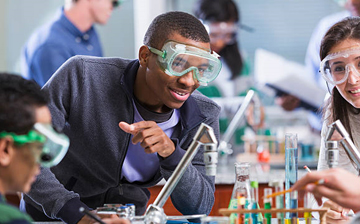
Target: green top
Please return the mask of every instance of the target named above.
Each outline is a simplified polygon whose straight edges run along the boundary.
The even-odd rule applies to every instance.
[[[251,180],[250,186],[253,188],[258,188],[258,181],[253,180],[252,182]]]

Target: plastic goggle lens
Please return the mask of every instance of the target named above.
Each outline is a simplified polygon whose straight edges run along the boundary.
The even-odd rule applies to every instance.
[[[158,60],[160,65],[165,71],[168,75],[173,76],[181,76],[191,71],[194,73],[194,78],[198,80],[201,85],[205,85],[210,82],[214,80],[218,75],[220,71],[221,67],[221,63],[218,58],[219,56],[215,53],[212,54],[202,49],[172,41],[168,41],[164,46],[161,51],[151,47],[149,47],[150,51],[158,55]]]
[[[214,71],[214,67],[208,59],[206,59],[194,56],[190,56],[185,54],[180,54],[172,61],[171,68],[172,74],[176,76],[181,76],[191,71],[195,72],[196,79],[200,81],[201,82],[209,82],[213,80],[217,75]]]
[[[351,55],[344,53],[344,55],[341,55],[341,53],[338,57],[334,56],[336,55],[327,57],[321,62],[321,71],[323,76],[325,80],[334,85],[343,83],[343,82],[347,80],[348,77],[350,72],[352,72],[358,75],[360,75],[360,52],[357,54],[351,54]]]
[[[15,144],[21,146],[25,144],[31,143],[30,148],[38,162],[44,167],[49,167],[57,165],[61,161],[65,155],[68,149],[69,145],[69,140],[67,136],[63,134],[57,132],[53,129],[51,125],[45,124],[36,123],[33,130],[31,130],[25,135],[18,135],[14,133],[4,131],[0,133],[0,138],[8,136],[12,137]]]

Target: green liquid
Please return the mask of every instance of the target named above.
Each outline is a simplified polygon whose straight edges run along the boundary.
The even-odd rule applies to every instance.
[[[271,223],[271,216],[272,218],[271,213],[265,213],[264,215],[265,219],[266,217],[267,223]],[[264,208],[267,209],[271,209],[271,203],[269,202],[265,202],[264,204]]]

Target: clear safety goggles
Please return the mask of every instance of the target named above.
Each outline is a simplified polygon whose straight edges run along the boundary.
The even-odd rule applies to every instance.
[[[54,130],[50,124],[35,123],[34,128],[24,135],[18,135],[14,133],[4,131],[0,133],[0,138],[8,136],[12,137],[15,144],[21,146],[28,143],[40,143],[42,147],[41,148],[40,152],[34,151],[34,155],[37,161],[41,166],[46,167],[51,167],[57,165],[63,158],[67,152],[69,145],[69,138],[64,134],[59,133]]]
[[[158,56],[158,60],[159,64],[169,76],[181,76],[186,74],[192,71],[194,78],[199,81],[200,85],[206,86],[210,82],[214,80],[218,75],[222,67],[221,63],[219,59],[219,55],[215,52],[211,53],[211,52],[203,49],[177,42],[173,41],[166,42],[161,50],[152,47],[148,47],[150,51]]]
[[[320,71],[324,79],[331,84],[334,85],[340,84],[346,81],[349,75],[350,71],[354,74],[360,76],[360,48],[353,48],[347,50],[333,53],[328,55],[321,61],[320,66]]]
[[[204,25],[209,34],[211,41],[212,42],[216,42],[220,40],[227,44],[228,45],[235,43],[237,39],[238,30],[239,28],[236,23],[216,22],[218,23],[204,23]]]

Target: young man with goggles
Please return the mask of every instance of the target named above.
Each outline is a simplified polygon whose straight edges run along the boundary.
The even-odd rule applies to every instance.
[[[119,58],[99,58],[83,56],[77,56],[70,59],[56,72],[43,89],[48,92],[51,99],[50,109],[54,125],[65,132],[71,139],[69,152],[62,162],[52,169],[52,173],[41,173],[33,189],[24,198],[28,212],[39,221],[47,217],[60,218],[69,223],[81,223],[83,218],[76,213],[76,208],[87,206],[91,208],[101,207],[106,203],[135,203],[137,215],[143,215],[149,199],[149,192],[147,188],[155,185],[162,179],[168,180],[188,148],[201,123],[205,123],[213,128],[215,134],[219,139],[219,106],[196,90],[201,84],[205,85],[216,78],[221,67],[216,54],[211,52],[209,35],[201,22],[190,14],[176,11],[162,14],[156,17],[150,25],[144,37],[144,45],[140,47],[138,59],[130,60]],[[191,163],[171,195],[172,202],[182,214],[210,214],[214,201],[214,177],[206,176],[203,151],[201,146]],[[37,192],[44,194],[40,197]]]
[[[210,53],[210,50],[203,49],[170,40],[165,43],[161,51],[155,48],[149,46],[150,51],[158,56],[158,62],[159,64],[169,76],[182,76],[192,71],[194,80],[196,80],[202,85],[206,86],[210,82],[214,80],[218,75],[221,69],[221,63],[219,59],[219,55],[215,52]]]
[[[28,224],[32,223],[32,219],[27,214],[20,212],[18,208],[6,203],[5,194],[15,194],[19,192],[28,193],[32,184],[40,173],[40,165],[42,167],[41,172],[49,172],[49,167],[56,166],[63,158],[68,150],[69,140],[66,136],[55,131],[51,125],[51,117],[50,112],[47,106],[47,100],[44,93],[40,91],[40,87],[35,82],[26,80],[17,75],[0,73],[0,223],[5,224]],[[116,217],[110,219],[104,219],[105,222],[112,223],[128,223]],[[41,196],[41,191],[37,193]]]

